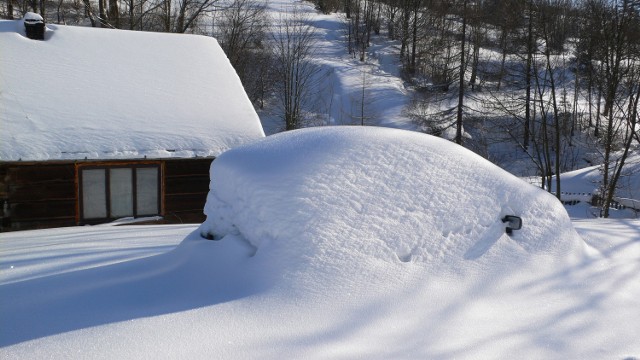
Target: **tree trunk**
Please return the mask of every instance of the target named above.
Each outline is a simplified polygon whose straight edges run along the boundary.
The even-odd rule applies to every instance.
[[[523,146],[525,150],[529,149],[531,121],[531,107],[530,109],[531,101],[532,77],[531,78],[533,56],[535,51],[535,48],[533,40],[533,1],[529,0],[529,14],[527,36],[527,56],[525,74],[526,93],[525,96],[525,116],[523,142]]]
[[[412,49],[410,65],[410,72],[415,75],[416,69],[416,64],[417,42],[417,33],[418,25],[417,25],[419,6],[420,8],[420,0],[413,0],[413,13],[412,36]]]
[[[7,8],[8,18],[9,20],[13,20],[14,18],[13,11],[14,13],[13,4],[13,0],[8,0]]]
[[[472,58],[470,82],[472,91],[475,91],[475,87],[477,78],[477,73],[479,62],[480,34],[475,34],[474,38]]]
[[[409,36],[409,21],[410,13],[409,4],[409,0],[403,0],[402,27],[401,43],[400,56],[401,60],[405,65],[405,57],[407,50],[408,44],[407,44]]]
[[[106,13],[105,4],[105,0],[98,0],[99,8],[99,21],[100,27],[104,27],[107,18]]]
[[[460,59],[459,82],[458,107],[457,110],[456,131],[455,142],[460,145],[462,145],[463,112],[464,92],[465,59],[466,31],[466,12],[467,0],[464,0],[463,3],[462,26],[462,31],[461,48]]]
[[[501,38],[501,42],[500,40],[502,53],[501,59],[501,63],[498,77],[498,81],[496,89],[496,91],[500,91],[502,81],[505,74],[505,67],[507,52],[506,45],[507,47],[507,33],[506,29],[502,30]]]
[[[549,77],[549,81],[551,93],[551,102],[553,113],[552,112],[554,128],[554,146],[555,150],[554,161],[554,170],[556,182],[556,197],[561,201],[561,183],[560,179],[561,167],[560,145],[561,127],[559,116],[558,106],[556,97],[556,87],[553,69],[551,62],[550,47],[550,39],[546,13],[543,12],[542,18],[543,24],[542,23],[543,39],[545,42],[545,52],[544,52],[546,63],[546,71]]]
[[[118,5],[118,0],[109,0],[109,19],[111,26],[115,27],[116,28],[120,28],[120,19]]]
[[[83,0],[84,5],[85,9],[85,16],[88,16],[89,19],[92,27],[96,27],[96,23],[91,8],[90,0]]]

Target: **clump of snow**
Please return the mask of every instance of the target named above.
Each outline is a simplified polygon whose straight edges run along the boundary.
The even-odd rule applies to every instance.
[[[201,36],[139,32],[54,25],[47,25],[45,41],[33,41],[25,37],[24,20],[0,21],[0,80],[2,87],[0,94],[0,124],[0,161],[30,160],[152,158],[215,156],[230,148],[264,136],[260,121],[233,68],[215,39]]]
[[[30,12],[26,12],[23,17],[23,20],[29,22],[44,22],[44,20],[42,16],[36,13]]]
[[[205,208],[207,219],[200,230],[203,235],[219,239],[229,234],[240,235],[252,244],[258,253],[275,251],[281,256],[304,259],[310,264],[321,263],[325,270],[328,263],[341,272],[345,263],[356,264],[413,262],[432,268],[462,269],[464,263],[489,264],[517,262],[540,254],[564,260],[581,252],[581,241],[574,231],[566,211],[555,197],[511,175],[471,152],[446,140],[423,134],[401,130],[369,127],[326,127],[300,130],[274,135],[257,142],[228,151],[215,160],[211,169],[211,188]],[[521,216],[524,226],[511,237],[505,234],[505,226],[501,219],[506,215]]]

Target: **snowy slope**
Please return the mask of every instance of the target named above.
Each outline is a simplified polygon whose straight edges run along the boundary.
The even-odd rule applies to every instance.
[[[47,25],[44,42],[25,38],[23,23],[19,21],[0,21],[0,82],[2,89],[0,93],[0,125],[0,160],[97,159],[159,157],[215,156],[229,148],[264,136],[258,117],[248,99],[236,74],[214,38],[198,36],[138,32],[53,25]]]
[[[389,40],[383,35],[373,35],[366,59],[362,62],[353,55],[348,53],[346,20],[343,14],[320,14],[311,3],[287,0],[274,0],[266,2],[267,11],[274,27],[285,18],[294,14],[305,19],[304,23],[310,26],[314,33],[314,44],[310,61],[318,67],[315,82],[316,88],[313,94],[314,101],[306,114],[309,119],[304,126],[333,125],[359,125],[363,119],[366,125],[375,125],[414,130],[416,126],[406,113],[405,108],[410,99],[411,90],[407,89],[400,75],[398,55],[399,42]],[[260,117],[267,134],[273,134],[284,129],[283,120],[271,109],[267,108],[259,111]]]

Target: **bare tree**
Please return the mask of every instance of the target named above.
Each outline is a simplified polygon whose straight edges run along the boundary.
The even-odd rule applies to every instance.
[[[7,19],[11,20],[15,19],[14,18],[13,0],[8,0],[7,9]]]
[[[252,64],[251,51],[257,48],[261,48],[265,39],[266,18],[265,11],[265,3],[253,0],[235,0],[230,6],[221,11],[221,16],[216,27],[215,35],[221,46],[241,79],[245,78],[246,68]]]
[[[466,37],[467,15],[467,0],[463,0],[461,40],[460,55],[459,83],[456,125],[456,131],[455,142],[460,145],[462,145],[463,117],[464,95],[464,81],[466,65],[465,53]]]
[[[377,26],[379,31],[378,19],[376,9],[379,9],[374,0],[346,0],[349,4],[349,13],[347,25],[348,40],[348,50],[355,58],[356,54],[362,62],[366,60],[366,52],[370,44],[371,33]]]
[[[109,0],[108,19],[110,25],[116,28],[120,28],[121,27],[120,20],[119,8],[118,4],[118,0]]]
[[[374,106],[374,102],[371,97],[371,93],[369,90],[371,83],[369,76],[373,69],[371,65],[365,63],[360,65],[361,77],[360,91],[354,92],[351,101],[352,108],[349,115],[351,119],[351,123],[362,126],[369,125],[377,116]],[[357,106],[357,110],[353,108]]]
[[[549,100],[551,111],[550,115],[553,121],[553,127],[552,138],[547,141],[553,141],[552,145],[554,157],[552,163],[549,155],[549,161],[553,164],[552,173],[557,175],[555,179],[556,198],[561,199],[561,183],[559,175],[561,171],[561,138],[560,121],[557,91],[557,81],[554,69],[555,67],[551,59],[551,53],[554,46],[560,46],[553,42],[555,32],[551,29],[558,29],[552,26],[558,26],[557,15],[557,11],[561,4],[554,4],[558,6],[551,6],[551,4],[542,4],[540,14],[540,26],[541,39],[544,43],[543,51],[545,62],[545,69],[548,81],[547,83],[550,89]],[[542,121],[546,124],[547,120],[543,117]],[[544,105],[544,100],[540,103]],[[549,147],[548,142],[545,146]]]
[[[266,5],[263,1],[251,0],[235,0],[231,5],[223,9],[214,31],[215,35],[241,80],[246,91],[252,101],[263,107],[267,90],[271,85],[270,67],[272,62],[270,61],[271,55],[269,49],[265,47],[267,20],[265,10]]]
[[[598,75],[598,81],[601,87],[604,104],[601,114],[605,120],[603,136],[601,140],[604,149],[602,170],[603,178],[601,189],[602,201],[602,217],[609,217],[609,208],[614,196],[618,180],[625,162],[634,135],[637,116],[638,93],[637,86],[639,79],[638,75],[640,64],[640,57],[637,51],[639,41],[636,33],[640,27],[640,2],[632,0],[617,0],[615,1],[600,1],[592,3],[591,9],[596,13],[600,13],[601,24],[595,30],[600,32],[599,41],[596,47],[597,60],[601,63],[601,71]],[[619,149],[623,150],[620,155]]]
[[[277,78],[276,83],[279,103],[285,123],[285,130],[291,130],[301,127],[303,119],[303,110],[310,102],[316,75],[319,73],[319,68],[311,61],[315,42],[315,32],[308,22],[297,10],[292,13],[283,15],[277,22],[276,28],[273,32],[273,42],[274,70]]]
[[[218,0],[160,0],[157,7],[160,13],[158,16],[162,32],[184,33],[193,28],[201,15],[215,10],[215,6]]]

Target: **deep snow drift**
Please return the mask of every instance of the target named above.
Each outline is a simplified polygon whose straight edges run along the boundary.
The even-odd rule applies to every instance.
[[[201,36],[153,33],[56,25],[47,25],[44,42],[26,38],[22,20],[0,22],[0,109],[0,161],[28,160],[140,158],[215,156],[229,148],[265,136],[258,117],[229,61],[214,38]]]
[[[543,254],[562,259],[581,253],[581,241],[575,232],[564,208],[552,195],[511,175],[473,153],[446,140],[423,134],[401,130],[367,127],[322,127],[278,134],[225,153],[214,162],[211,169],[211,188],[205,209],[208,218],[201,228],[203,235],[218,239],[228,234],[239,235],[248,240],[259,252],[266,248],[276,248],[292,257],[307,257],[310,262],[366,264],[370,261],[395,262],[419,262],[430,268],[448,268],[459,271],[465,267],[465,262],[489,264],[515,262]],[[516,215],[523,219],[524,226],[510,237],[505,234],[505,226],[501,220],[506,215]]]
[[[335,359],[536,358],[623,358],[640,354],[637,336],[640,317],[640,285],[636,280],[640,255],[636,220],[623,223],[581,224],[590,229],[590,246],[584,246],[559,203],[552,196],[515,178],[464,149],[437,138],[399,130],[347,127],[310,129],[278,135],[226,152],[213,163],[212,190],[207,205],[208,220],[171,251],[143,258],[132,253],[107,261],[114,250],[87,247],[85,259],[67,262],[61,250],[70,246],[47,243],[53,250],[33,249],[40,242],[17,237],[34,237],[42,232],[0,234],[0,244],[14,244],[0,256],[0,358],[116,358]],[[524,219],[523,229],[508,237],[499,218],[510,212]],[[75,244],[99,243],[103,227],[73,228],[86,239]],[[140,233],[127,235],[133,228],[110,234],[134,243]],[[211,234],[217,241],[204,240],[200,233]]]

